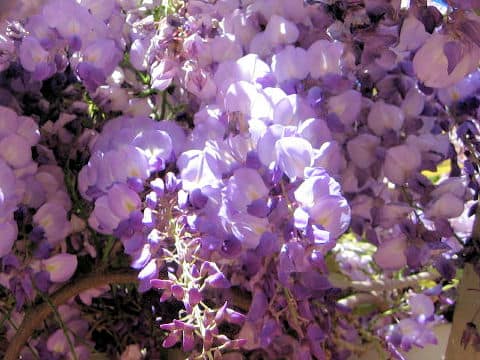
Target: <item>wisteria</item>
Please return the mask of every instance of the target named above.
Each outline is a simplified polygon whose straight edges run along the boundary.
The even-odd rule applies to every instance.
[[[0,356],[6,359],[164,359],[408,359],[410,350],[438,344],[436,328],[455,319],[448,351],[480,351],[480,305],[459,322],[462,297],[480,290],[460,283],[472,267],[480,277],[479,143],[480,89],[480,2],[476,0],[319,0],[186,0],[24,0],[0,5]]]

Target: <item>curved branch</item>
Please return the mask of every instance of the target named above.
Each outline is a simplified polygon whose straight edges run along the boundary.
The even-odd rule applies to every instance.
[[[347,286],[359,291],[367,292],[374,291],[391,291],[395,289],[403,289],[415,286],[421,281],[428,280],[434,280],[438,278],[440,274],[428,272],[423,272],[408,276],[402,279],[373,280],[363,281],[353,281]]]
[[[73,283],[65,285],[50,296],[52,302],[55,307],[63,304],[73,297],[87,290],[110,284],[128,284],[137,282],[137,273],[130,272],[106,273],[94,273],[80,279]],[[28,310],[21,324],[9,345],[5,354],[4,360],[18,360],[20,352],[23,347],[35,330],[40,327],[45,319],[52,314],[53,309],[48,303],[44,302]]]

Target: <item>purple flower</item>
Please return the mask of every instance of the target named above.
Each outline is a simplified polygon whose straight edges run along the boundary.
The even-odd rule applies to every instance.
[[[67,212],[64,207],[55,202],[47,202],[39,208],[33,217],[34,222],[40,226],[44,232],[44,235],[48,242],[53,245],[64,239],[71,231],[71,224],[67,218]]]
[[[321,225],[322,228],[330,233],[330,237],[333,239],[337,238],[346,231],[350,223],[350,208],[347,202],[343,197],[337,196],[325,196],[319,199],[318,199],[314,206],[310,207],[308,210],[309,215],[313,224],[317,225]]]
[[[264,198],[268,195],[269,191],[261,177],[257,171],[247,168],[239,168],[234,172],[232,177],[228,181],[225,191],[225,197],[231,207],[238,211],[245,212],[250,204],[257,200]]]
[[[29,36],[24,38],[20,45],[19,52],[20,60],[23,67],[27,70],[33,73],[34,78],[38,80],[43,80],[55,74],[56,68],[51,58],[51,54],[41,46],[40,42],[34,36]]]
[[[72,0],[62,1],[64,0],[52,0],[43,9],[43,15],[46,21],[49,26],[56,29],[61,36],[72,44],[76,41],[81,40],[82,44],[87,44],[95,39],[99,37],[106,37],[108,30],[106,24],[102,21],[97,19],[84,7]],[[75,14],[75,16],[58,16],[59,12],[61,14]]]
[[[216,187],[219,185],[221,177],[220,169],[215,154],[209,149],[205,149],[204,151],[200,150],[190,150],[183,153],[178,159],[177,164],[181,171],[182,186],[185,191],[192,191],[196,189],[202,189],[207,186]]]
[[[226,61],[239,59],[243,54],[242,48],[235,36],[230,34],[226,34],[222,36],[217,36],[210,41],[209,44],[213,62],[221,63]]]
[[[404,120],[404,115],[400,108],[396,107],[396,106],[384,103],[383,100],[378,100],[380,101],[375,102],[371,108],[368,117],[368,125],[376,135],[380,136],[384,134],[387,130],[393,130],[397,132],[402,128]]]
[[[296,24],[286,19],[281,16],[274,14],[270,18],[264,32],[265,38],[272,46],[276,45],[285,44],[291,44],[295,42],[299,36],[299,32]]]
[[[76,69],[76,73],[84,84],[88,91],[93,92],[101,85],[105,83],[106,77],[104,71],[93,64],[88,62],[82,62],[77,65]]]
[[[229,237],[225,238],[221,246],[220,253],[227,258],[234,258],[240,254],[242,246],[240,241],[236,238],[233,236],[227,236]]]
[[[106,0],[99,3],[94,0],[82,0],[81,2],[82,6],[86,7],[92,15],[99,19],[103,20],[107,20],[111,17],[114,10],[116,4],[116,0]]]
[[[354,90],[348,90],[338,95],[333,96],[328,99],[328,108],[331,113],[335,113],[338,117],[342,124],[347,125],[352,125],[355,121],[360,113],[362,102],[362,95],[358,92]]]
[[[151,75],[152,79],[151,83],[152,88],[162,91],[166,90],[173,80],[178,71],[178,65],[175,61],[167,59],[161,59],[160,61],[154,64],[151,71]]]
[[[373,257],[377,265],[381,267],[384,270],[399,270],[407,264],[407,259],[405,254],[407,245],[406,241],[405,236],[398,234],[395,236],[393,236],[387,239],[384,239],[378,247]]]
[[[293,181],[298,178],[303,178],[305,168],[312,165],[312,161],[313,149],[310,143],[305,139],[297,137],[284,137],[276,141],[275,146],[276,162],[281,170]]]
[[[429,35],[426,31],[424,24],[420,21],[414,16],[408,16],[403,22],[400,34],[399,42],[395,50],[402,51],[412,51],[416,50],[428,39]]]
[[[147,264],[138,274],[139,284],[138,291],[143,292],[147,291],[152,287],[151,283],[151,280],[158,278],[159,270],[156,259],[151,259]]]
[[[398,145],[387,150],[384,165],[384,171],[389,180],[398,185],[403,185],[421,165],[421,156],[417,148],[406,145]]]
[[[225,219],[227,223],[227,227],[240,242],[245,249],[253,249],[257,247],[264,232],[269,231],[269,223],[267,219],[253,216],[247,214],[239,213],[226,217]]]
[[[343,44],[339,42],[332,42],[325,40],[318,40],[309,47],[307,54],[307,57],[309,61],[309,66],[308,66],[311,77],[315,79],[321,78],[327,74],[341,74],[341,59],[343,51]]]
[[[230,113],[238,112],[250,118],[254,118],[263,119],[263,118],[270,119],[272,118],[273,110],[271,102],[265,94],[254,85],[245,81],[238,81],[229,85],[224,98],[224,109]]]
[[[337,176],[345,167],[346,163],[341,150],[339,143],[335,141],[327,141],[322,144],[318,149],[314,149],[314,154],[313,163],[312,167],[324,168],[327,172],[333,176]]]
[[[428,344],[437,344],[437,340],[435,335],[431,329],[429,328],[428,324],[423,324],[409,318],[401,320],[397,325],[401,331],[402,337],[400,348],[405,351],[409,351],[413,345],[423,347]]]
[[[279,94],[280,99],[278,101],[274,99],[275,105],[274,111],[273,118],[274,123],[284,125],[286,126],[291,125],[297,126],[300,122],[306,119],[311,118],[315,116],[314,112],[308,103],[300,96],[296,94],[292,94],[287,96],[283,96],[283,94]]]
[[[164,131],[153,129],[149,131],[139,131],[133,140],[132,145],[140,149],[148,161],[150,171],[159,171],[164,169],[166,163],[171,157],[173,148],[172,145],[172,141],[169,135]]]
[[[305,170],[306,178],[294,192],[295,199],[304,207],[309,208],[314,206],[322,197],[330,195],[337,196],[341,196],[340,184],[328,175],[323,169],[317,168],[309,168]]]
[[[287,80],[295,79],[296,80],[302,80],[307,77],[309,70],[307,60],[307,52],[303,48],[295,47],[289,45],[279,52],[273,55],[272,60],[272,70],[276,77],[278,82],[281,83]]]
[[[50,281],[55,283],[59,283],[64,282],[71,278],[75,272],[77,267],[77,257],[74,255],[63,253],[54,256],[48,259],[42,261],[42,265],[43,265],[50,276]]]
[[[110,167],[110,172],[114,180],[125,182],[130,178],[137,178],[143,180],[147,179],[150,175],[148,160],[141,148],[128,145],[117,150],[111,151],[105,154],[103,160],[106,166]]]
[[[120,224],[122,220],[127,220],[134,211],[139,210],[141,201],[137,193],[130,189],[127,185],[119,183],[114,185],[109,189],[108,194],[100,197],[95,201],[95,206],[94,210],[90,216],[88,221],[91,226],[98,231],[105,234],[112,234],[114,231]]]
[[[468,47],[464,44],[458,43],[458,40],[452,40],[450,36],[438,33],[435,33],[429,37],[421,48],[417,51],[413,60],[413,64],[415,72],[419,79],[427,86],[435,88],[442,88],[450,86],[456,83],[476,69],[480,56],[480,49],[475,45]],[[444,50],[447,44],[455,45],[455,50],[451,52]],[[460,56],[454,60],[451,56]]]
[[[368,134],[361,134],[351,140],[347,144],[347,150],[350,157],[353,163],[358,167],[362,169],[368,168],[372,165],[377,161],[376,155],[376,151],[380,144],[380,139],[376,136],[366,133]]]
[[[232,83],[243,80],[244,81],[255,83],[267,78],[271,73],[270,67],[255,54],[249,54],[235,61],[228,61],[220,63],[214,75],[214,79],[220,92],[224,94]]]
[[[26,167],[32,160],[31,150],[31,146],[25,138],[19,135],[15,134],[11,134],[0,140],[0,152],[2,157],[8,164],[14,168],[19,168]]]
[[[219,272],[216,273],[209,276],[205,279],[205,283],[214,288],[219,288],[221,289],[230,288],[231,285],[229,280],[227,279],[223,273]]]
[[[314,148],[318,148],[324,143],[331,140],[332,136],[330,131],[326,123],[323,119],[314,118],[312,117],[301,122],[298,126],[298,134],[303,138],[309,141]]]
[[[412,314],[424,320],[430,318],[434,313],[434,305],[431,299],[427,296],[423,294],[414,294],[409,297],[408,302],[411,308]]]
[[[191,66],[187,66],[185,70],[185,85],[186,89],[200,99],[204,101],[212,100],[216,93],[216,86],[212,78],[212,74],[204,69]]]
[[[62,354],[66,353],[68,346],[67,337],[66,339],[65,334],[62,329],[58,329],[51,335],[50,336],[47,341],[47,349],[52,352]]]
[[[121,219],[127,219],[134,210],[139,210],[141,203],[140,199],[136,192],[135,192],[125,185],[121,184],[114,184],[109,190],[107,195],[108,203],[109,207],[114,215],[119,217]]]

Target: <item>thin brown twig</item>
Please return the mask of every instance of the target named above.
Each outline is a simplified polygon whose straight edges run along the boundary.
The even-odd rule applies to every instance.
[[[109,284],[122,284],[137,283],[137,274],[130,271],[123,272],[107,273],[93,273],[85,277],[81,278],[70,284],[64,286],[51,295],[51,302],[55,307],[63,304],[73,297],[87,290],[103,286]],[[23,320],[16,333],[9,344],[3,360],[18,360],[20,352],[34,331],[41,326],[44,320],[54,312],[48,303],[44,302],[27,311]]]

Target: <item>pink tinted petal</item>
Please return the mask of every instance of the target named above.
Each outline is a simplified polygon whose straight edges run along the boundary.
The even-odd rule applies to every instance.
[[[225,109],[229,112],[239,112],[250,117],[261,118],[271,118],[273,110],[269,100],[264,94],[265,93],[259,91],[256,86],[245,81],[239,81],[232,84],[228,87],[224,100]]]
[[[401,236],[396,236],[398,237],[393,237],[381,243],[373,257],[378,266],[379,266],[384,270],[399,270],[407,264],[407,260],[405,254],[406,246],[406,242],[405,238]]]
[[[459,216],[463,213],[464,207],[464,200],[450,193],[442,194],[438,199],[433,200],[431,204],[429,204],[425,212],[427,216],[435,218],[444,219],[454,218]]]
[[[292,94],[284,97],[282,99],[275,103],[274,112],[274,123],[281,124],[286,126],[291,125],[297,126],[300,121],[310,118],[314,118],[315,113],[304,99],[296,94]]]
[[[211,51],[212,55],[212,60],[219,63],[230,60],[236,60],[241,57],[243,53],[241,45],[237,42],[234,36],[228,35],[223,36],[218,36],[213,39],[210,44]]]
[[[362,169],[366,169],[375,163],[376,159],[375,151],[380,145],[380,139],[376,136],[369,134],[361,134],[351,140],[347,143],[347,150],[351,160],[358,167]]]
[[[79,297],[82,302],[87,305],[91,305],[92,301],[92,299],[98,297],[107,292],[110,290],[110,287],[107,285],[102,287],[91,289],[90,289],[79,294]]]
[[[63,206],[55,202],[49,201],[39,208],[33,218],[34,222],[42,228],[49,243],[54,244],[64,239],[71,231],[71,224],[67,218],[67,212]]]
[[[339,118],[342,123],[346,125],[351,125],[356,119],[360,112],[361,108],[362,95],[358,92],[354,90],[348,90],[343,93],[339,95],[335,96],[329,98],[328,103],[328,107],[329,111],[335,113]]]
[[[456,61],[456,65],[449,73],[448,69],[449,61],[444,51],[444,46],[452,39],[448,36],[439,33],[435,33],[428,39],[422,47],[418,50],[413,59],[413,67],[418,78],[427,86],[435,88],[443,88],[453,85],[461,80],[467,75],[472,72],[477,68],[480,57],[480,49],[476,46],[467,47],[462,43],[462,57]]]
[[[393,130],[397,132],[402,128],[404,120],[404,115],[400,108],[396,106],[385,103],[381,100],[374,103],[370,110],[368,117],[368,125],[373,131],[377,135],[382,135],[388,130]]]
[[[162,344],[163,347],[168,348],[172,347],[173,346],[179,342],[181,338],[181,332],[179,331],[174,331],[168,335],[164,340]]]
[[[67,281],[73,275],[76,270],[77,266],[77,258],[75,255],[67,254],[59,254],[43,261],[46,270],[50,275],[50,279],[52,282],[59,283]]]
[[[140,360],[143,358],[140,347],[138,344],[130,344],[132,345],[128,345],[122,353],[120,357],[120,360]]]
[[[318,40],[311,45],[307,52],[308,62],[308,68],[312,78],[317,79],[328,74],[341,74],[341,59],[343,52],[343,44],[339,42],[332,42],[325,40]]]
[[[51,335],[50,336],[47,341],[47,349],[52,352],[57,353],[65,353],[68,347],[67,338],[66,338],[62,329],[58,329]]]
[[[331,176],[339,174],[341,170],[345,167],[345,160],[343,156],[343,153],[339,145],[336,141],[327,141],[320,146],[319,149],[314,149],[314,154],[313,167],[324,168]]]
[[[408,16],[403,22],[400,34],[399,44],[397,45],[396,50],[401,51],[410,51],[418,49],[428,38],[429,34],[426,32],[425,27],[422,22],[418,20],[415,16]]]
[[[326,123],[323,119],[314,118],[310,118],[303,121],[298,127],[298,134],[302,137],[306,139],[311,143],[314,148],[320,147],[323,143],[332,139],[331,133]]]
[[[19,135],[15,134],[11,134],[3,138],[0,142],[0,153],[4,160],[10,165],[15,168],[20,168],[25,166],[32,161],[31,147],[25,138]]]
[[[21,136],[27,141],[30,146],[37,144],[40,138],[40,134],[37,123],[30,117],[24,116],[18,116],[18,122],[19,124],[16,133]]]
[[[417,148],[406,145],[400,145],[390,148],[387,152],[384,164],[384,170],[385,174],[394,184],[401,185],[405,183],[413,173],[414,171],[418,169],[421,163],[421,156]]]
[[[32,36],[25,37],[20,45],[19,52],[20,61],[23,67],[30,72],[34,72],[38,66],[47,62],[49,57],[49,53],[40,45],[39,40]]]
[[[195,340],[192,331],[190,331],[184,330],[183,333],[182,350],[186,352],[192,351],[195,345]]]
[[[273,45],[288,44],[292,44],[297,40],[299,35],[299,31],[296,25],[292,22],[282,17],[277,15],[273,15],[270,19],[265,29],[265,37],[269,43]]]

